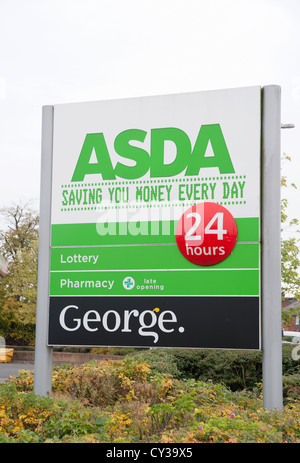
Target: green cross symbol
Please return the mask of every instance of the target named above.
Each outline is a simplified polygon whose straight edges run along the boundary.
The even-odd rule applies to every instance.
[[[124,281],[124,286],[125,284],[128,290],[133,284],[134,284],[131,278],[129,277],[128,276],[127,280]]]

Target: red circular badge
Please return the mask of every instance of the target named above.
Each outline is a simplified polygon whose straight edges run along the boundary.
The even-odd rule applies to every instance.
[[[178,222],[176,230],[176,237],[177,245],[180,251],[185,258],[196,265],[209,266],[217,264],[227,258],[232,251],[236,243],[237,237],[237,228],[236,223],[231,213],[224,207],[216,203],[210,202],[202,202],[194,205],[184,212]]]

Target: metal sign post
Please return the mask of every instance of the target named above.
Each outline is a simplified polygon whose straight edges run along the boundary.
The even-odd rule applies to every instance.
[[[48,396],[51,390],[52,380],[52,356],[53,348],[47,346],[48,332],[49,283],[50,257],[50,236],[51,186],[53,130],[53,106],[47,106],[43,108],[42,121],[41,177],[40,200],[39,252],[38,259],[38,284],[37,301],[36,324],[35,356],[34,371],[34,391],[37,395]]]
[[[281,226],[280,195],[280,163],[281,155],[280,150],[281,110],[281,90],[279,86],[272,85],[263,87],[262,92],[262,339],[263,361],[263,399],[264,407],[271,410],[282,408],[282,366],[281,311],[281,258],[280,235]]]

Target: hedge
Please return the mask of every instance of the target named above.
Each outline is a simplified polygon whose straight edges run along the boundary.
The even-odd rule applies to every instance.
[[[4,338],[6,345],[17,346],[33,346],[35,343],[35,324],[24,324],[17,321],[4,321],[0,319],[0,336]]]
[[[185,378],[194,378],[195,380],[210,381],[217,383],[222,383],[233,391],[245,389],[253,390],[257,385],[262,382],[262,351],[238,351],[209,349],[205,350],[197,349],[193,350],[185,349],[163,349],[157,348],[142,353],[138,352],[132,354],[140,360],[149,364],[157,373],[169,373],[176,378],[180,379]],[[300,362],[292,359],[292,349],[296,346],[288,344],[282,344],[282,365],[283,375],[290,376],[300,374]]]

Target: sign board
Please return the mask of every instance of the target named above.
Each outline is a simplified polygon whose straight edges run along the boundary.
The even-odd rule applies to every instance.
[[[89,346],[130,346],[260,349],[260,277],[261,87],[235,89],[84,103],[54,105],[51,204],[51,250],[49,328],[48,345]]]

